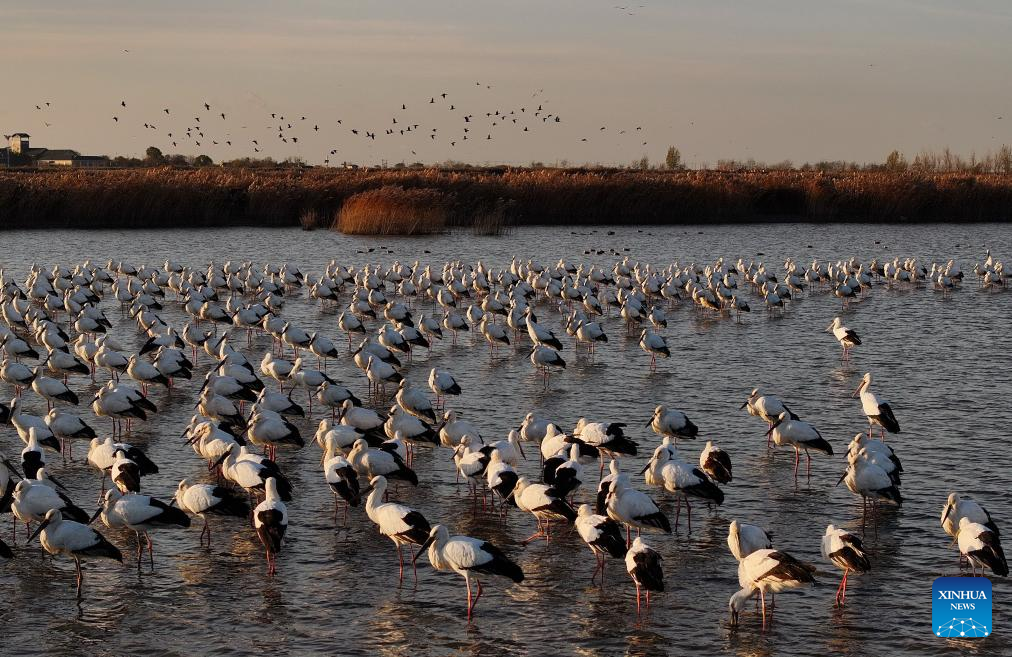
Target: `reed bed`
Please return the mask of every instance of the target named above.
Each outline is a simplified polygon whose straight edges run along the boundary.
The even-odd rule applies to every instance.
[[[515,226],[542,224],[562,226],[711,223],[739,223],[759,221],[880,222],[1012,221],[1012,176],[999,174],[866,172],[831,173],[787,170],[661,172],[612,169],[536,169],[494,168],[459,170],[439,169],[244,169],[211,167],[199,169],[163,168],[92,171],[0,171],[0,228],[119,228],[250,225],[340,229],[375,232],[368,221],[382,221],[381,232],[406,227],[411,230],[462,227],[479,233],[500,234]],[[346,225],[341,219],[346,204],[350,204]],[[399,199],[392,207],[387,197],[393,195]]]
[[[418,235],[442,232],[446,225],[445,197],[440,191],[432,189],[406,189],[399,186],[387,185],[382,187],[354,194],[346,200],[338,214],[336,227],[341,233],[363,235]]]

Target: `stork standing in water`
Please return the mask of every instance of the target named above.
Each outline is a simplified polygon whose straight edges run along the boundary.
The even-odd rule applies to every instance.
[[[737,626],[740,613],[758,590],[762,606],[762,627],[764,631],[767,627],[765,597],[766,592],[773,594],[789,589],[797,588],[814,583],[815,567],[799,561],[785,552],[771,549],[761,549],[750,554],[739,562],[738,576],[742,589],[733,595],[729,604],[732,617],[732,625]]]
[[[134,532],[137,538],[137,564],[140,569],[144,547],[143,537],[146,541],[150,562],[153,569],[153,545],[149,532],[159,527],[181,527],[186,528],[190,526],[190,519],[183,510],[171,506],[150,496],[133,493],[124,494],[116,488],[110,488],[105,494],[102,504],[91,519],[94,520],[100,516],[104,524],[111,529],[125,527]]]
[[[276,555],[280,552],[282,541],[288,527],[288,515],[287,508],[278,492],[276,478],[269,477],[264,484],[265,499],[257,505],[253,511],[253,523],[258,537],[265,548],[266,559],[268,564],[268,574],[273,576],[276,572]]]
[[[451,374],[444,370],[435,367],[431,369],[428,381],[430,388],[436,396],[436,406],[442,409],[445,405],[445,396],[450,395],[459,396],[462,391],[460,386]]]
[[[842,360],[846,361],[849,360],[851,351],[854,347],[863,344],[856,332],[843,325],[840,317],[836,317],[831,324],[827,327],[826,331],[831,332],[840,344],[843,350],[842,356]]]
[[[767,432],[767,436],[771,436],[775,445],[788,445],[794,448],[796,455],[794,467],[794,475],[796,480],[801,450],[805,450],[807,461],[807,474],[810,479],[811,467],[811,459],[809,451],[813,450],[832,456],[833,452],[832,446],[826,441],[812,424],[801,420],[790,419],[789,411],[784,411]]]
[[[609,456],[614,459],[623,456],[636,456],[638,444],[624,435],[624,423],[589,422],[581,416],[575,426],[572,435],[578,437],[586,443],[595,447],[599,450],[599,475],[603,475],[604,463],[604,457]]]
[[[344,500],[344,523],[347,524],[348,506],[358,506],[361,496],[358,475],[351,463],[339,453],[335,438],[328,436],[325,443],[325,447],[323,464],[324,478],[334,494],[335,499],[334,512],[334,520],[336,526],[339,502]]]
[[[656,371],[656,361],[657,357],[666,358],[670,357],[670,350],[664,337],[656,333],[650,329],[643,329],[639,343],[640,348],[651,356],[650,365],[650,372]]]
[[[29,538],[29,542],[38,536],[44,549],[52,555],[65,554],[74,559],[76,567],[77,597],[81,597],[83,574],[81,566],[81,558],[110,558],[122,563],[123,558],[120,551],[100,534],[86,525],[72,520],[65,520],[58,509],[50,509],[37,529]]]
[[[661,437],[668,437],[673,439],[684,438],[693,439],[697,437],[699,429],[683,412],[673,409],[669,409],[662,405],[655,406],[653,415],[646,425]]]
[[[699,461],[700,467],[704,473],[717,483],[726,484],[732,482],[732,466],[730,458],[726,451],[714,445],[708,440],[700,455]]]
[[[863,411],[867,417],[869,422],[868,436],[872,437],[872,429],[877,424],[880,428],[880,435],[884,440],[885,432],[894,433],[900,433],[900,426],[894,415],[889,403],[884,400],[880,400],[875,394],[870,391],[872,376],[870,372],[864,375],[861,382],[853,394],[854,397],[860,396]]]
[[[601,585],[603,587],[606,558],[609,554],[612,558],[624,558],[627,552],[627,546],[621,534],[621,526],[614,520],[605,516],[594,514],[589,504],[582,504],[578,510],[575,524],[577,530],[581,537],[594,553],[597,563],[590,582],[594,583],[599,572],[601,577]]]
[[[981,525],[990,530],[998,537],[999,531],[989,512],[982,506],[972,499],[962,497],[955,493],[950,493],[944,506],[941,517],[941,526],[948,535],[953,537],[953,544],[958,543],[959,523],[963,517],[969,518],[974,523]]]
[[[482,594],[483,589],[478,576],[485,574],[505,577],[516,583],[524,582],[524,574],[521,568],[511,560],[497,547],[485,541],[467,536],[450,536],[446,526],[438,524],[433,527],[412,560],[413,567],[419,557],[427,550],[429,561],[436,570],[451,570],[464,577],[467,588],[467,619],[471,619],[475,607]],[[472,601],[471,576],[474,576],[477,590]]]
[[[649,610],[651,592],[664,592],[663,572],[661,564],[662,558],[658,552],[645,543],[641,537],[637,536],[625,556],[627,571],[636,586],[637,614],[641,613],[641,594],[645,589],[646,597],[646,606]]]
[[[532,364],[542,373],[543,386],[547,389],[550,383],[550,373],[552,367],[566,369],[566,362],[556,350],[551,347],[541,344],[537,344],[532,347],[529,358]]]
[[[544,484],[533,484],[525,477],[519,477],[515,483],[512,495],[519,509],[530,513],[535,516],[539,530],[523,541],[527,544],[543,536],[550,543],[550,524],[552,520],[562,520],[573,522],[576,518],[576,511],[551,487]]]
[[[740,406],[739,410],[747,408],[750,415],[760,417],[768,423],[768,429],[772,427],[782,413],[787,412],[791,420],[800,420],[799,416],[792,412],[780,399],[773,395],[760,394],[760,388],[756,388],[751,391],[749,398]],[[772,437],[768,437],[767,448],[772,448]]]
[[[736,560],[740,561],[759,549],[772,549],[772,539],[767,531],[758,526],[733,520],[729,526],[727,542],[730,551]]]
[[[827,528],[821,542],[821,551],[823,557],[844,571],[844,575],[836,592],[836,605],[841,607],[845,604],[848,574],[853,571],[859,575],[868,572],[871,566],[863,547],[862,541],[857,536],[830,524]]]
[[[227,488],[208,484],[191,484],[187,479],[183,479],[178,485],[173,501],[179,508],[186,512],[200,517],[203,521],[203,527],[200,536],[200,544],[204,546],[205,534],[208,548],[211,542],[211,531],[206,515],[210,514],[246,518],[250,517],[250,508],[246,501],[238,497]]]
[[[673,447],[666,447],[662,445],[655,449],[653,457],[644,469],[644,474],[648,469],[655,468],[659,463],[663,463],[659,475],[665,489],[675,494],[677,501],[675,526],[677,529],[681,506],[683,499],[687,511],[688,529],[691,533],[691,506],[688,498],[692,497],[721,506],[724,500],[724,493],[708,477],[704,472],[683,462]]]
[[[621,472],[616,474],[609,487],[606,500],[607,515],[613,519],[626,525],[627,531],[627,545],[630,544],[630,528],[636,526],[638,534],[641,528],[648,527],[659,529],[665,533],[671,534],[671,526],[667,517],[649,496],[633,488],[627,474]]]
[[[897,484],[881,466],[869,459],[862,458],[862,452],[851,452],[848,456],[848,467],[837,483],[844,482],[850,491],[862,497],[863,508],[862,521],[862,532],[865,526],[867,514],[867,502],[870,497],[874,503],[880,500],[886,500],[894,503],[898,506],[902,505],[903,500]]]
[[[376,476],[371,479],[370,484],[363,492],[368,494],[366,501],[366,512],[370,520],[376,524],[381,534],[388,537],[395,544],[399,562],[399,584],[403,582],[403,573],[404,565],[401,546],[410,544],[421,545],[425,542],[431,531],[430,525],[422,514],[403,504],[388,502],[381,502],[386,491],[388,481],[382,476]],[[417,574],[413,560],[412,565],[416,582]]]
[[[982,575],[985,567],[990,568],[996,576],[1007,577],[1009,573],[1006,557],[1003,551],[998,534],[987,526],[974,522],[969,518],[965,516],[960,518],[956,536],[961,554],[968,560],[971,566],[973,576],[976,576],[975,567],[980,566]]]

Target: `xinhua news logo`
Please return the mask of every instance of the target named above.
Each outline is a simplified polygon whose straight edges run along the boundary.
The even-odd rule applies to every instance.
[[[976,638],[989,636],[992,630],[992,585],[989,579],[982,577],[941,577],[934,580],[932,612],[933,633],[938,637],[955,638]]]

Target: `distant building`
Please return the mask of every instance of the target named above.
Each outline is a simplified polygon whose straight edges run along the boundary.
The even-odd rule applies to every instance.
[[[30,143],[30,134],[20,132],[7,136],[8,146],[0,150],[0,166],[15,167],[60,168],[83,168],[106,167],[110,165],[109,159],[104,156],[96,156],[82,155],[77,151],[66,149],[31,148]]]

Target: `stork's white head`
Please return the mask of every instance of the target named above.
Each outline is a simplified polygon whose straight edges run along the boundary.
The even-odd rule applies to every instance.
[[[729,601],[729,608],[731,615],[731,624],[733,628],[738,625],[740,613],[746,609],[750,600],[754,597],[755,589],[751,588],[743,588],[732,595]]]

